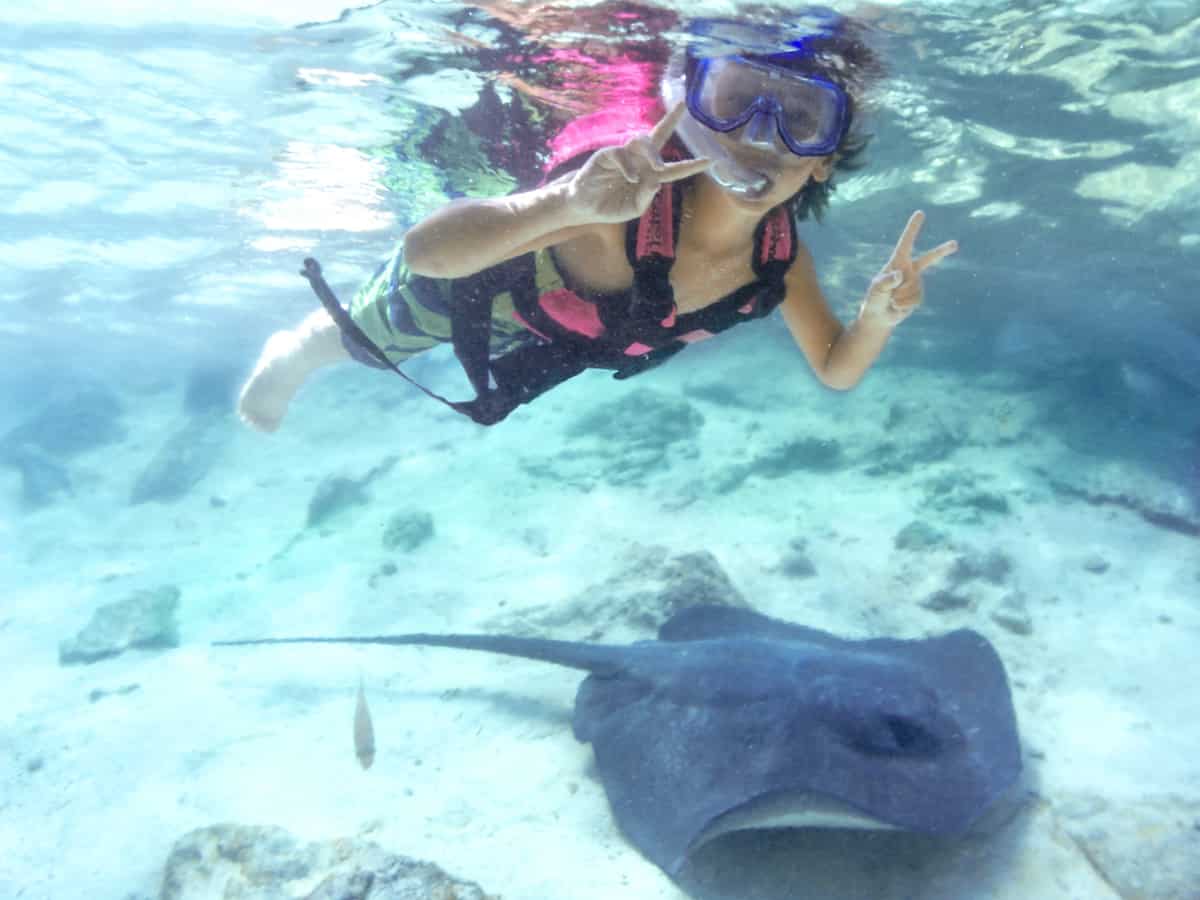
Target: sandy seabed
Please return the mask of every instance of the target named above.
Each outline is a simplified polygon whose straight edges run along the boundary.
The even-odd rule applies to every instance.
[[[320,378],[300,394],[281,433],[268,437],[242,429],[230,414],[219,463],[180,501],[129,505],[130,483],[181,418],[177,385],[127,397],[129,438],[77,459],[74,498],[32,513],[20,510],[16,472],[0,475],[0,636],[6,680],[0,735],[8,763],[0,774],[0,897],[122,899],[154,897],[171,844],[189,829],[220,822],[282,825],[305,840],[361,835],[405,855],[429,860],[507,900],[682,897],[681,891],[618,834],[591,768],[591,749],[572,738],[569,718],[579,674],[522,660],[428,648],[211,648],[208,641],[232,637],[488,630],[517,621],[536,628],[550,610],[624,570],[648,546],[671,555],[710,551],[748,602],[762,612],[847,636],[914,636],[971,626],[992,640],[1008,667],[1032,784],[1022,815],[1033,821],[1020,840],[997,838],[1004,855],[977,894],[945,882],[920,896],[1117,897],[1116,889],[1047,810],[1123,808],[1160,797],[1194,808],[1200,797],[1200,601],[1200,544],[1195,536],[1150,523],[1135,505],[1096,501],[1125,479],[1147,504],[1170,503],[1170,487],[1129,464],[1084,454],[1046,424],[1051,398],[1014,380],[889,367],[847,395],[823,391],[804,373],[731,396],[728,386],[744,383],[750,356],[729,353],[681,363],[626,384],[589,373],[493,429],[477,429],[380,374],[351,368]],[[165,651],[132,651],[89,665],[60,666],[56,650],[103,604],[164,583],[180,588],[180,647]],[[572,430],[598,396],[638,434],[647,396],[701,414],[693,433],[653,452],[641,438],[615,439],[609,424]],[[323,480],[360,477],[379,466],[360,503],[306,529],[309,504]],[[435,536],[411,552],[388,551],[380,538],[398,510],[428,512]],[[372,705],[379,755],[367,772],[355,760],[350,730],[360,678]],[[811,439],[837,443],[834,463],[781,472],[755,463],[800,451]],[[897,539],[914,521],[938,539],[916,550]],[[929,597],[956,591],[963,604],[941,610]],[[650,637],[630,624],[607,639]],[[556,632],[572,638],[589,630],[582,620]],[[772,837],[766,857],[787,856]],[[811,574],[786,563],[802,556]]]

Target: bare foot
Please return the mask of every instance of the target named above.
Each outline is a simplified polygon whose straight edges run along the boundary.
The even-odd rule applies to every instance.
[[[326,365],[349,358],[341,343],[337,326],[323,309],[309,316],[295,329],[275,332],[266,342],[253,371],[243,387],[238,400],[238,414],[246,424],[260,431],[270,433],[278,429],[295,394],[313,372]]]
[[[244,422],[257,430],[269,433],[277,430],[293,397],[307,377],[294,362],[300,351],[300,341],[292,331],[280,331],[273,334],[266,342],[253,371],[243,387],[238,400],[238,413]]]

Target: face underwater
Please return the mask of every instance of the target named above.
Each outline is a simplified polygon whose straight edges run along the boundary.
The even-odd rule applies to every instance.
[[[833,156],[849,128],[849,103],[843,90],[831,82],[787,67],[808,58],[805,50],[796,50],[755,60],[734,56],[687,60],[682,71],[664,81],[663,95],[668,104],[684,99],[688,110],[677,131],[693,154],[714,160],[708,175],[727,192],[754,208],[781,203],[805,187],[810,180],[825,181],[832,171]]]

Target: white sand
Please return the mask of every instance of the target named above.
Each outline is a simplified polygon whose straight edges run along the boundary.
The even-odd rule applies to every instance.
[[[301,395],[281,433],[269,438],[238,429],[222,462],[189,497],[171,505],[127,506],[128,486],[180,415],[175,390],[131,398],[130,440],[79,459],[75,501],[31,514],[19,512],[15,474],[0,469],[0,646],[7,678],[0,722],[0,898],[154,898],[171,842],[190,829],[218,822],[279,824],[308,839],[364,834],[399,853],[427,859],[510,900],[680,897],[682,893],[618,835],[590,766],[591,751],[569,733],[577,673],[495,656],[418,648],[209,648],[209,639],[245,636],[479,629],[492,615],[561,600],[612,575],[631,544],[662,544],[675,554],[708,549],[759,610],[850,636],[912,636],[967,625],[987,634],[1008,664],[1024,740],[1045,798],[1091,793],[1118,803],[1146,795],[1198,795],[1200,563],[1197,540],[1151,526],[1132,513],[1054,496],[1032,467],[1061,465],[1070,458],[1054,436],[1032,425],[1037,397],[985,382],[898,369],[877,371],[857,392],[838,396],[815,387],[798,358],[771,350],[756,360],[743,339],[724,353],[705,352],[633,383],[615,384],[602,375],[579,379],[490,431],[462,423],[387,375],[352,369],[323,378]],[[579,489],[529,475],[519,459],[563,460],[562,429],[585,404],[648,386],[671,394],[716,380],[748,385],[756,366],[789,375],[745,390],[761,409],[735,409],[693,400],[707,418],[697,455],[679,457],[643,486]],[[131,652],[93,665],[60,667],[55,651],[103,604],[166,582],[180,586],[183,646],[172,652]],[[981,589],[976,609],[937,614],[917,602],[939,584],[941,558],[922,564],[892,544],[897,532],[916,517],[942,529],[957,546],[1008,553],[1016,565],[1005,587]],[[738,490],[718,496],[707,486],[730,466],[783,441],[810,436],[842,440],[849,463],[837,472],[748,479]],[[947,459],[878,478],[862,475],[863,450],[887,436],[885,421],[893,402],[911,403],[911,418],[890,431],[901,447],[936,420],[965,435],[969,445]],[[358,476],[393,454],[397,464],[368,487],[373,503],[338,521],[332,534],[304,536],[281,560],[271,558],[301,530],[311,492],[328,475]],[[922,506],[929,478],[966,472],[1011,503],[1012,513],[969,522]],[[409,555],[387,554],[379,539],[389,515],[408,506],[433,514],[437,538]],[[359,770],[350,736],[358,677],[363,677],[374,717],[379,755],[371,771]],[[1002,594],[1021,591],[1034,625],[1031,637],[1012,634],[990,618]],[[1011,871],[1013,897],[1061,863],[1032,844]],[[797,581],[774,569],[793,539],[804,539],[818,576]],[[401,570],[369,587],[368,579],[389,559]],[[1102,575],[1085,570],[1083,562],[1098,554],[1111,564]],[[89,703],[89,690],[138,689]]]

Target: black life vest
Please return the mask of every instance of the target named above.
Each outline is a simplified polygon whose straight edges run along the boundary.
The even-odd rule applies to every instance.
[[[454,402],[438,396],[407,376],[358,328],[333,295],[314,260],[306,260],[304,274],[339,327],[374,358],[425,392],[481,424],[495,424],[516,408],[590,367],[610,369],[618,379],[630,378],[660,364],[695,341],[710,337],[739,323],[770,314],[785,298],[784,279],[799,249],[793,219],[784,206],[774,208],[760,222],[755,234],[752,266],[756,280],[696,312],[678,314],[669,277],[675,258],[682,208],[682,187],[676,183],[660,190],[645,213],[626,227],[625,253],[635,274],[631,290],[587,300],[559,283],[550,290],[545,272],[548,258],[531,252],[454,281],[450,314],[453,349],[478,396],[470,401]],[[504,289],[511,292],[517,318],[543,340],[527,343],[494,359],[489,358],[493,299]]]

